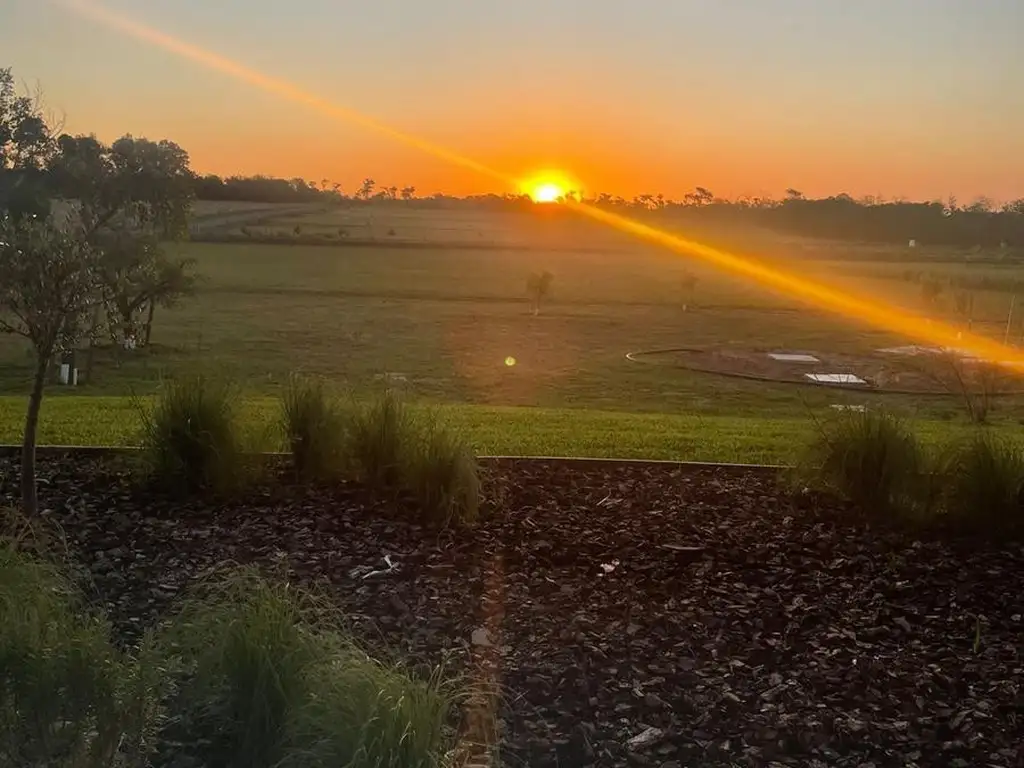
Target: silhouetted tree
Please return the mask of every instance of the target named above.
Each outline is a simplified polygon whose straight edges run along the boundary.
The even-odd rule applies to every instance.
[[[356,195],[357,198],[364,200],[368,200],[373,196],[376,185],[376,182],[371,178],[366,178],[362,183]]]
[[[48,212],[45,191],[42,183],[44,179],[43,171],[54,146],[52,132],[43,115],[38,95],[18,94],[12,70],[0,67],[0,210],[16,215],[21,213],[42,215]]]
[[[416,188],[415,186],[407,186],[402,188],[401,193],[401,198],[406,201],[409,201],[415,198]]]

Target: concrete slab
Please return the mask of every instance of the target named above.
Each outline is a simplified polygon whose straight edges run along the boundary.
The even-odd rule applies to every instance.
[[[854,374],[844,373],[809,373],[804,376],[817,383],[865,385],[867,382]]]

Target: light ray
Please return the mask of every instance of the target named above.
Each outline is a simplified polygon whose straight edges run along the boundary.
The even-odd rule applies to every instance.
[[[563,204],[597,221],[680,254],[699,258],[722,270],[751,280],[760,285],[786,294],[805,303],[881,329],[942,347],[958,350],[982,359],[1016,369],[1024,365],[1024,352],[979,335],[967,332],[941,321],[914,314],[894,305],[860,297],[849,291],[829,286],[771,266],[755,259],[744,257],[649,226],[630,218],[590,205],[569,200]]]
[[[515,179],[450,149],[397,129],[361,112],[325,99],[282,79],[267,75],[226,57],[175,37],[118,13],[90,0],[55,0],[75,12],[136,39],[157,46],[186,59],[293,102],[301,104],[334,119],[358,125],[425,152],[438,158],[509,185],[515,185]]]
[[[970,355],[1018,370],[1024,368],[1024,355],[1021,351],[979,335],[962,331],[947,323],[911,313],[894,305],[858,296],[847,290],[836,288],[766,264],[760,261],[716,248],[658,229],[621,215],[587,204],[566,200],[563,204],[594,220],[685,256],[698,258],[724,270],[823,310],[919,341],[959,350]],[[285,80],[267,75],[221,55],[185,41],[126,17],[90,0],[55,0],[74,11],[108,27],[248,84],[305,106],[334,119],[355,124],[386,136],[436,157],[503,183],[510,189],[519,189],[523,182],[450,149],[397,129],[358,111],[324,99]]]

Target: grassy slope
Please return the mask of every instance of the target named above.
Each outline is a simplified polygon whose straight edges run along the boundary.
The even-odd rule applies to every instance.
[[[721,416],[643,414],[590,410],[458,405],[436,407],[437,416],[467,433],[477,451],[485,455],[541,455],[639,458],[753,463],[786,463],[795,459],[815,427],[810,419]],[[41,444],[82,445],[129,445],[135,443],[139,432],[139,408],[129,397],[49,397],[44,403],[40,435]],[[254,444],[270,449],[279,445],[275,435],[276,399],[256,396],[243,401],[244,418]],[[22,397],[0,397],[0,443],[10,444],[20,442],[25,403]],[[968,428],[960,423],[921,421],[916,424],[925,441],[933,443]],[[1015,428],[1009,424],[995,428],[1007,432]]]

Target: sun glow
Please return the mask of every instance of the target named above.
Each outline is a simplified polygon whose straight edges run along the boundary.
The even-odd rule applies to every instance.
[[[565,191],[559,185],[552,183],[544,183],[531,190],[530,195],[535,202],[542,203],[550,203],[555,202],[564,197]]]
[[[520,184],[520,192],[529,196],[535,203],[553,203],[560,202],[570,197],[576,197],[579,192],[579,185],[564,173],[553,171],[544,171],[535,174],[523,180]]]

